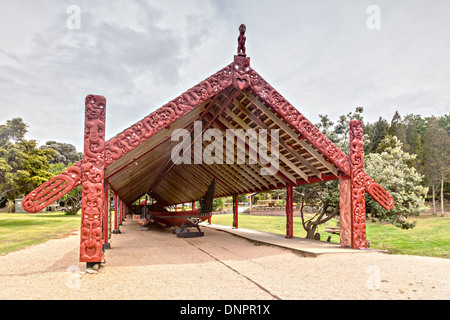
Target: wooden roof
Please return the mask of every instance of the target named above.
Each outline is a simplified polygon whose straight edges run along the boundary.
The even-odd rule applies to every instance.
[[[238,55],[234,55],[234,61],[225,67],[104,143],[104,177],[114,191],[127,205],[146,194],[169,205],[198,200],[205,194],[212,179],[216,178],[215,197],[220,197],[282,188],[289,184],[297,185],[330,180],[350,175],[350,158],[341,150],[253,69],[250,66],[250,60],[245,53],[244,27],[239,38]],[[223,140],[227,129],[267,129],[268,133],[275,128],[279,133],[279,170],[272,175],[261,175],[265,157],[259,153],[257,163],[249,163],[249,152],[253,152],[251,143],[245,143],[246,154],[244,163],[222,164],[174,164],[171,159],[172,150],[180,142],[170,139],[176,129],[187,129],[191,135],[191,141],[195,139],[193,127],[196,121],[201,121],[203,130],[212,129],[221,130]],[[81,184],[83,161],[80,161],[34,190],[23,199],[24,209],[29,212],[38,212],[74,188]],[[387,209],[394,207],[393,199],[386,191],[363,172],[361,177],[366,191]],[[232,145],[235,155],[239,144]],[[232,148],[224,140],[223,147]],[[204,148],[209,142],[201,141]]]
[[[106,167],[105,176],[112,187],[127,204],[147,193],[167,204],[173,204],[194,201],[203,196],[212,179],[216,178],[216,197],[220,197],[284,187],[289,182],[295,185],[338,178],[338,168],[326,160],[315,147],[302,138],[300,134],[281,118],[252,92],[248,90],[240,90],[230,86],[172,123],[168,129],[161,130],[149,139]],[[225,153],[226,141],[226,129],[268,129],[269,134],[272,129],[279,129],[279,172],[274,175],[260,175],[261,167],[265,167],[258,158],[258,164],[250,164],[248,150],[249,146],[248,141],[244,144],[247,148],[245,164],[192,164],[174,164],[171,160],[171,151],[180,141],[171,141],[171,134],[177,129],[188,129],[194,141],[193,131],[194,121],[202,121],[202,129],[211,128],[221,130],[224,138],[223,144]],[[236,156],[238,144],[234,143],[234,153]],[[203,141],[203,147],[209,144]]]

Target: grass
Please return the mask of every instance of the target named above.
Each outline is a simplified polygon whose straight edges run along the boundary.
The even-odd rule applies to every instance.
[[[41,243],[51,239],[59,238],[68,234],[74,230],[80,230],[80,215],[66,215],[62,212],[56,212],[52,213],[26,214],[20,214],[0,213],[0,255],[4,255],[10,252],[22,249],[26,247]]]
[[[411,219],[417,221],[415,228],[407,230],[403,230],[389,224],[383,224],[371,222],[369,218],[366,226],[367,237],[371,248],[386,250],[390,253],[449,258],[450,254],[450,217],[443,217],[428,215],[422,215]],[[285,235],[286,220],[284,216],[260,216],[241,213],[238,217],[238,226],[242,228],[262,231]],[[220,215],[213,215],[212,219],[212,223],[222,225],[231,226],[233,217],[232,214],[224,214]],[[305,237],[306,233],[301,224],[301,218],[294,216],[294,236],[299,237]],[[321,235],[321,239],[324,240],[331,236],[330,242],[339,243],[339,236],[323,232],[326,226],[320,225],[318,231]],[[338,226],[338,219],[333,219],[328,222],[328,226]]]
[[[442,217],[425,214],[411,219],[417,221],[416,227],[409,230],[403,230],[391,225],[371,222],[368,218],[367,225],[367,238],[372,248],[386,250],[390,253],[450,258],[450,217]],[[0,213],[0,255],[4,255],[10,252],[70,234],[73,230],[80,230],[80,215],[66,215],[60,211],[53,213],[29,214],[16,214]],[[260,216],[241,213],[238,221],[239,227],[285,235],[286,225],[285,216]],[[222,214],[212,216],[212,223],[222,225],[232,226],[233,214]],[[306,233],[301,225],[300,217],[294,217],[294,237],[305,237]],[[324,233],[325,225],[320,225],[318,231],[324,241],[331,235],[331,242],[339,243],[339,236]],[[328,222],[328,226],[337,226],[339,220],[333,219]]]

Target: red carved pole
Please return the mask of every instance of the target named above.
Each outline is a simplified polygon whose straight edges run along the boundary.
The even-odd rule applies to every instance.
[[[114,230],[117,231],[118,229],[118,198],[117,194],[114,194]]]
[[[122,205],[122,201],[119,196],[119,218],[118,223],[119,221],[119,226],[123,225],[122,224],[122,213],[123,209]]]
[[[339,197],[340,204],[339,202],[340,210],[340,242],[341,246],[346,247],[351,247],[351,202],[351,181],[348,177],[346,178],[340,177],[339,184],[339,191],[340,193]]]
[[[293,185],[292,183],[288,183],[286,187],[287,194],[286,199],[286,238],[293,238]]]
[[[366,225],[365,202],[365,190],[364,186],[365,176],[364,167],[363,136],[362,121],[354,120],[350,120],[350,164],[351,196],[352,237],[352,247],[355,249],[363,249],[367,248],[366,237]]]
[[[124,212],[124,208],[125,208],[123,200],[121,200],[121,209],[120,213],[121,212],[120,216],[121,218],[120,223],[122,226],[124,219],[125,214]]]
[[[80,262],[95,263],[100,263],[103,258],[102,221],[103,216],[104,194],[104,169],[105,125],[105,115],[106,99],[101,96],[90,95],[86,97],[85,114],[84,153],[81,169],[82,195],[81,233],[80,252]]]
[[[109,225],[108,225],[110,210],[109,188],[109,184],[107,179],[105,179],[104,186],[105,191],[104,212],[104,217],[103,222],[104,242],[103,247],[106,249],[110,249],[109,238]]]

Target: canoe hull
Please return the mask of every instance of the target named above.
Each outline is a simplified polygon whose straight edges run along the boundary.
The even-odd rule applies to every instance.
[[[189,223],[188,219],[193,217],[200,218],[203,222],[211,217],[212,213],[205,215],[199,216],[199,210],[192,211],[162,212],[149,211],[150,218],[154,220],[167,226],[181,227],[185,223]]]

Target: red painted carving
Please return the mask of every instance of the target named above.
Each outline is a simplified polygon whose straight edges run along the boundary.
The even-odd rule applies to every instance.
[[[365,191],[364,184],[366,175],[364,171],[363,132],[362,123],[358,120],[350,120],[350,156],[351,168],[350,172],[351,188],[351,201],[352,223],[352,247],[356,249],[359,248],[367,248],[366,239],[366,224],[365,201]]]
[[[82,189],[81,238],[80,247],[80,262],[101,262],[103,258],[102,220],[103,216],[104,192],[104,171],[105,167],[104,160],[105,136],[105,113],[106,101],[104,97],[90,95],[86,97],[85,120],[84,147],[84,154],[82,162],[82,176],[81,174]]]
[[[105,152],[105,161],[107,166],[149,138],[154,134],[167,127],[173,122],[196,107],[214,96],[231,85],[231,77],[232,63],[215,74],[200,83],[146,117],[110,140],[106,143]]]
[[[350,164],[348,156],[341,150],[303,115],[254,70],[250,68],[248,75],[250,78],[250,87],[255,94],[265,103],[269,106],[283,119],[289,124],[321,153],[325,156],[325,158],[346,174],[350,176]]]
[[[250,84],[250,76],[249,72],[250,68],[250,59],[246,57],[237,55],[239,56],[234,56],[233,70],[232,77],[232,83],[235,88],[240,90],[244,90],[248,88]]]
[[[26,196],[23,200],[23,207],[27,212],[34,213],[39,212],[58,199],[69,192],[81,183],[81,160],[60,174],[55,176],[37,188]]]
[[[287,196],[286,197],[286,238],[293,238],[293,185],[294,184],[290,183],[286,185],[286,192]]]
[[[341,246],[347,247],[351,247],[351,183],[350,179],[346,178],[340,178],[339,188],[340,194],[339,193],[340,209],[340,214],[339,212],[340,220],[340,242]]]
[[[377,183],[370,177],[366,174],[364,180],[364,187],[366,192],[370,194],[373,198],[375,200],[384,208],[387,210],[392,210],[395,204],[393,197],[382,187],[382,186]]]
[[[245,48],[246,39],[245,34],[246,30],[246,26],[243,24],[241,24],[239,28],[240,36],[239,34],[238,41],[238,45],[237,54],[245,57],[246,55],[246,46]]]
[[[212,98],[217,94],[231,85],[232,75],[232,64],[230,64],[173,100],[105,143],[97,138],[98,134],[95,124],[88,123],[92,130],[91,147],[86,151],[91,155],[104,147],[105,162],[105,166],[110,164],[149,138],[154,134],[167,127],[173,122],[207,100]],[[81,162],[79,162],[65,171],[65,172],[51,179],[33,191],[24,198],[24,209],[28,212],[33,213],[38,212],[70,191],[81,183],[80,174]]]

